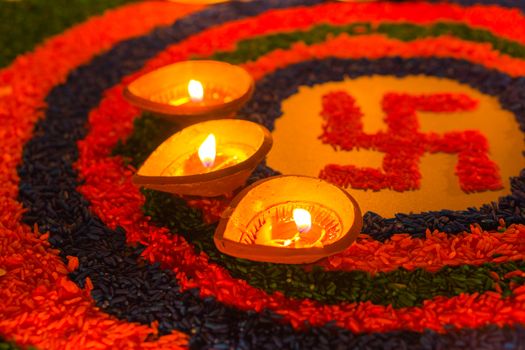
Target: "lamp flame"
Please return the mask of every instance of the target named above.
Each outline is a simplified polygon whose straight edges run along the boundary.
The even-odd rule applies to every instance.
[[[192,102],[201,102],[203,99],[204,94],[204,90],[203,86],[199,81],[195,80],[190,80],[188,84],[188,93]]]
[[[213,166],[215,161],[216,153],[216,139],[213,133],[208,135],[208,136],[198,149],[198,155],[204,167],[209,168]]]
[[[297,227],[297,229],[300,233],[304,233],[309,232],[312,226],[311,221],[311,215],[308,210],[297,208],[293,210],[293,218]]]

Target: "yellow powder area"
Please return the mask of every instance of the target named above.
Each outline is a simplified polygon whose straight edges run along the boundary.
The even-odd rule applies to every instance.
[[[312,87],[301,87],[298,93],[284,101],[282,105],[283,115],[276,121],[273,133],[274,145],[267,159],[268,165],[284,174],[299,174],[317,177],[326,164],[334,164],[381,168],[383,153],[368,150],[336,151],[330,145],[321,143],[318,138],[322,132],[322,95],[339,90],[345,91],[354,97],[364,114],[363,121],[365,133],[374,133],[386,129],[381,103],[384,94],[392,92],[417,94],[430,93],[464,93],[479,101],[479,106],[475,111],[451,113],[438,113],[418,112],[421,131],[442,133],[450,131],[478,130],[484,134],[490,145],[490,158],[498,164],[504,185],[502,190],[466,194],[460,189],[458,177],[453,173],[458,157],[454,154],[426,154],[421,158],[420,169],[422,175],[421,188],[415,191],[398,192],[391,190],[372,191],[347,188],[348,192],[358,201],[363,212],[372,211],[388,218],[397,213],[417,213],[426,211],[446,209],[461,210],[490,202],[510,193],[510,177],[518,175],[521,169],[525,167],[525,160],[522,153],[525,148],[524,137],[513,114],[502,109],[496,98],[483,94],[468,86],[452,80],[422,76],[399,78],[388,76],[373,76],[339,82],[332,82]]]

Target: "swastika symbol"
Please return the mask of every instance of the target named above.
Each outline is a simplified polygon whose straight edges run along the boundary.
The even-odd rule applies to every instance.
[[[324,119],[322,136],[318,137],[325,143],[332,145],[337,150],[348,151],[359,148],[384,152],[382,169],[344,165],[328,164],[320,173],[320,177],[339,186],[373,190],[390,189],[401,191],[415,190],[420,188],[421,178],[419,167],[420,158],[426,153],[444,152],[457,154],[458,158],[455,170],[461,189],[466,193],[502,189],[502,183],[499,168],[489,157],[489,144],[487,138],[477,130],[468,130],[449,132],[442,134],[421,132],[417,115],[417,111],[436,112],[453,112],[475,110],[478,102],[463,94],[433,94],[417,95],[390,93],[383,95],[382,108],[385,113],[386,130],[371,134],[363,132],[363,114],[352,96],[343,91],[334,91],[323,96],[323,109],[321,115]]]

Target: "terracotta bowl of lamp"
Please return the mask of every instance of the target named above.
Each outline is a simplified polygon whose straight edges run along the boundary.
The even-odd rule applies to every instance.
[[[150,189],[182,195],[212,197],[230,194],[238,188],[243,186],[250,175],[270,150],[272,146],[272,140],[270,132],[259,124],[244,120],[234,119],[223,119],[204,122],[192,125],[174,134],[160,145],[148,158],[132,178],[134,184]],[[199,146],[210,132],[217,137],[217,158],[223,157],[225,162],[223,167],[208,170],[188,169],[187,164],[194,156]]]
[[[223,215],[214,235],[214,240],[217,247],[223,253],[237,257],[257,261],[290,264],[300,264],[311,263],[344,250],[356,239],[363,225],[361,211],[356,201],[344,190],[318,178],[290,175],[292,176],[277,176],[262,180],[246,188],[237,195]],[[297,207],[310,212],[312,229],[305,233],[298,233],[291,216]]]
[[[225,62],[200,60],[179,62],[165,66],[144,75],[135,80],[124,89],[124,96],[127,101],[145,111],[159,116],[181,125],[187,125],[213,119],[220,119],[233,117],[236,113],[252,96],[254,89],[254,81],[250,74],[242,68]],[[188,82],[194,80],[202,84],[204,95],[202,101],[196,102],[191,100],[183,101],[188,95]]]

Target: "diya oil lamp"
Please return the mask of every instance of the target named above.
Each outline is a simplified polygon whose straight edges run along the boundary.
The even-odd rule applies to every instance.
[[[271,148],[272,144],[271,133],[261,125],[249,121],[236,119],[221,119],[208,121],[192,125],[174,134],[160,145],[147,159],[132,179],[135,184],[148,188],[180,195],[189,195],[211,197],[228,194],[245,184],[246,180],[255,168],[264,158]]]
[[[302,176],[276,176],[258,182],[245,189],[236,196],[224,214],[214,235],[214,240],[217,247],[223,253],[237,257],[257,261],[292,264],[310,263],[342,251],[352,243],[360,232],[363,223],[360,209],[356,201],[344,190],[321,179]]]
[[[124,97],[132,104],[144,110],[155,114],[180,124],[187,125],[202,121],[232,117],[250,98],[254,89],[254,82],[249,73],[240,67],[223,62],[213,61],[185,61],[165,66],[140,77],[127,86],[124,91]]]

